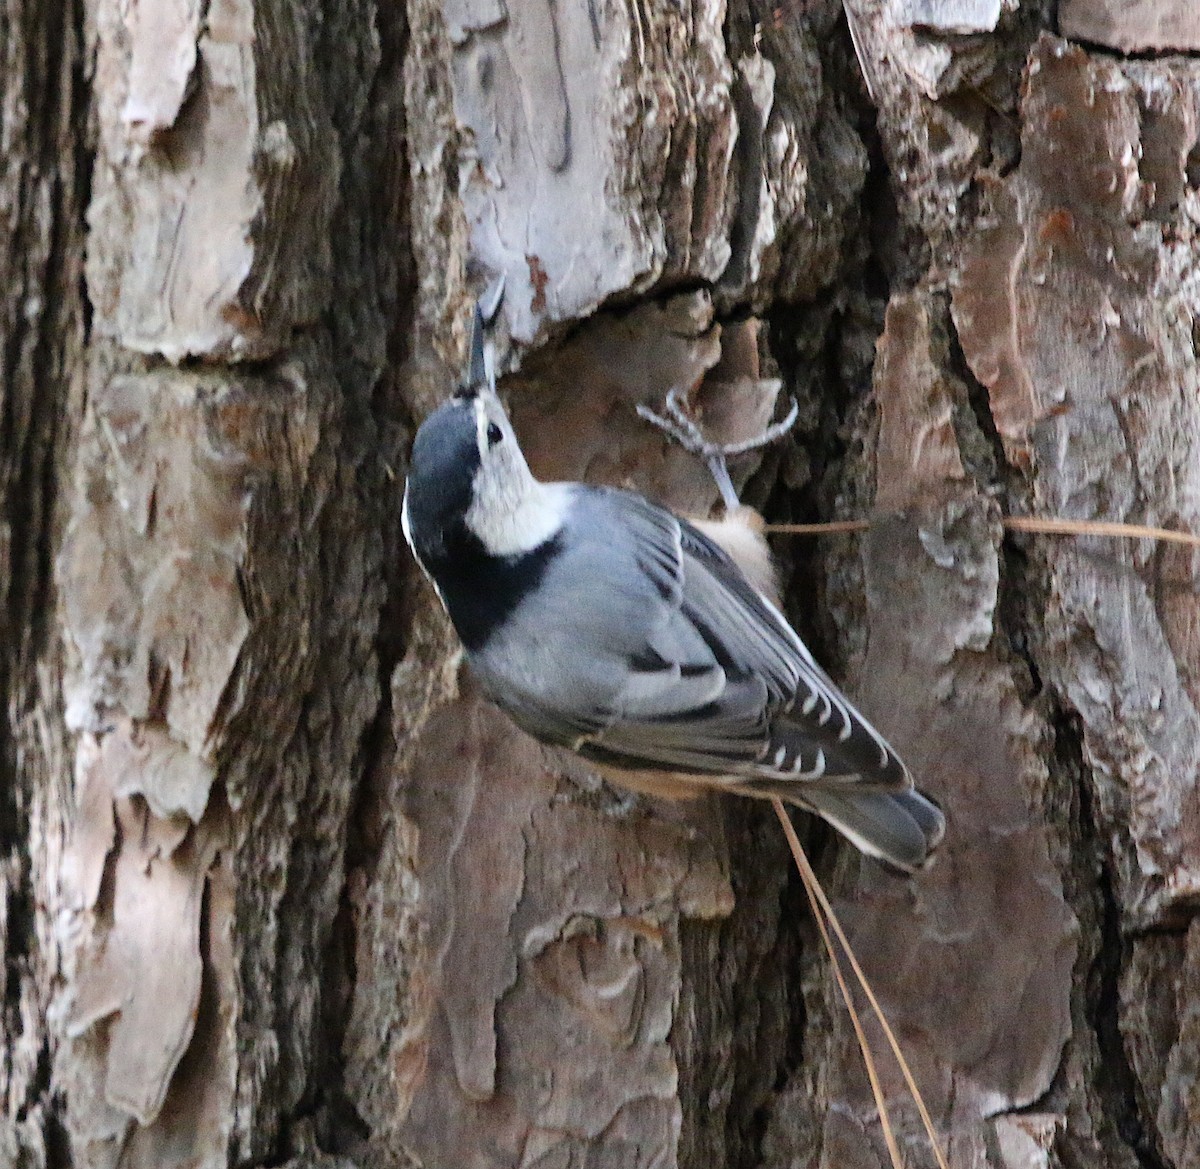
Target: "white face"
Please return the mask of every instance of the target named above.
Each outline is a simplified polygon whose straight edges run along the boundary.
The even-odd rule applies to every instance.
[[[465,517],[468,528],[480,539],[489,553],[499,556],[520,555],[537,547],[556,533],[561,526],[563,515],[560,492],[548,490],[533,477],[524,458],[509,420],[498,397],[490,390],[482,389],[474,399],[476,434],[480,463],[473,485],[473,501]]]
[[[515,478],[530,474],[510,422],[499,398],[492,390],[483,387],[476,395],[472,403],[475,417],[476,437],[480,459],[480,474],[494,475],[500,478]]]

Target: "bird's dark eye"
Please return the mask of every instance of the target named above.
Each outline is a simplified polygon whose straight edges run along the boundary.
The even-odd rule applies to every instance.
[[[487,439],[489,447],[493,447],[503,440],[503,433],[500,427],[494,422],[489,422],[487,429]]]

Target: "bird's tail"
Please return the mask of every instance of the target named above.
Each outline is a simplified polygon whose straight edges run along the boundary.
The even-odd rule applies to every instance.
[[[793,802],[814,812],[834,826],[863,852],[907,872],[916,871],[925,865],[945,833],[945,817],[938,805],[915,789],[894,792],[855,791],[852,782],[840,787],[812,786]]]

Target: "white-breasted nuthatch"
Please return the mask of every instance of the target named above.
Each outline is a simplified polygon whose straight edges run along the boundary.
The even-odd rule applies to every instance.
[[[473,360],[470,384],[428,416],[416,435],[404,499],[403,532],[450,616],[481,687],[522,729],[544,743],[568,747],[625,787],[659,796],[694,797],[712,790],[781,799],[822,816],[866,853],[910,872],[923,866],[940,841],[946,823],[939,807],[918,791],[900,758],[822,670],[772,601],[749,581],[730,555],[700,528],[631,491],[573,483],[541,483],[533,476],[481,362]]]

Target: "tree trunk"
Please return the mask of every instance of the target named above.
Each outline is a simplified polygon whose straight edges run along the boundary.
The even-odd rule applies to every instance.
[[[796,626],[948,811],[948,838],[928,872],[900,879],[806,822],[804,836],[909,1057],[955,1168],[1200,1166],[1200,930],[1200,716],[1197,554],[1182,544],[1008,533],[1006,513],[1200,528],[1200,24],[1193,1],[852,0],[727,9],[720,3],[606,5],[410,0],[406,10],[365,0],[86,0],[83,8],[9,0],[0,21],[0,496],[0,872],[2,1165],[103,1167],[877,1167],[888,1161],[862,1063],[770,809],[735,801],[673,805],[623,796],[575,759],[532,743],[483,699],[460,664],[453,632],[402,544],[399,515],[407,446],[417,422],[452,388],[472,296],[495,273],[507,280],[497,335],[506,398],[537,474],[630,485],[693,514],[716,502],[706,470],[638,420],[634,407],[691,387],[715,438],[751,435],[788,394],[802,407],[792,440],[740,469],[745,496],[775,521],[872,516],[868,533],[778,544]],[[934,1163],[898,1072],[882,1059],[883,1086],[910,1165]]]

